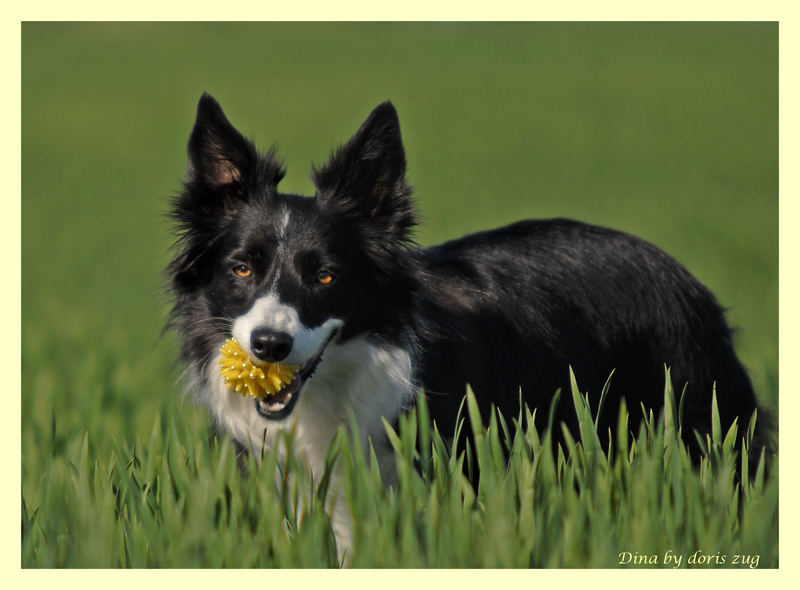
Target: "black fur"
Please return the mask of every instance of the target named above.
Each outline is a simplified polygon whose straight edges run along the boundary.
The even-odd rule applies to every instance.
[[[525,221],[425,249],[414,246],[411,233],[416,221],[397,115],[390,102],[378,106],[350,141],[333,154],[327,165],[313,171],[316,197],[280,194],[276,188],[285,172],[271,151],[264,155],[232,127],[213,98],[203,95],[189,144],[190,165],[184,189],[173,205],[180,238],[169,271],[176,300],[172,321],[183,337],[182,357],[201,366],[213,357],[220,339],[229,335],[232,319],[245,311],[260,291],[272,287],[298,310],[305,326],[314,326],[333,316],[345,320],[339,343],[360,335],[411,350],[415,363],[413,378],[426,390],[432,415],[444,435],[451,434],[467,382],[471,384],[484,413],[494,404],[507,416],[517,415],[520,387],[524,401],[544,420],[555,389],[569,390],[569,365],[595,407],[603,384],[614,370],[609,396],[600,420],[601,433],[615,426],[619,401],[625,397],[634,428],[641,404],[656,411],[663,405],[664,365],[670,366],[676,393],[686,387],[684,438],[696,452],[694,432],[709,433],[712,390],[716,384],[723,430],[737,418],[742,433],[758,405],[750,381],[735,353],[723,312],[713,295],[681,265],[650,243],[626,234],[563,219]],[[262,278],[243,287],[227,271],[238,260],[248,261]],[[578,427],[567,395],[557,408],[556,420]],[[310,278],[323,267],[338,277],[329,289],[318,288]],[[290,210],[292,222],[286,237],[280,238],[274,221]],[[767,436],[760,409],[756,452]]]
[[[684,440],[697,452],[695,431],[710,432],[712,397],[715,382],[723,430],[736,418],[742,434],[757,406],[749,378],[734,352],[729,329],[714,296],[682,266],[656,247],[631,235],[563,219],[520,222],[501,229],[477,234],[425,250],[425,316],[434,320],[431,336],[423,338],[420,377],[428,390],[431,412],[443,424],[451,424],[455,417],[451,392],[460,392],[470,382],[484,411],[493,403],[507,415],[516,415],[521,385],[527,405],[538,408],[541,427],[555,389],[564,390],[555,418],[577,431],[577,421],[569,393],[569,365],[582,391],[590,391],[590,404],[596,412],[600,391],[613,369],[612,383],[598,424],[601,435],[616,426],[618,404],[624,396],[634,430],[641,416],[640,404],[655,411],[663,405],[665,365],[669,366],[677,397],[685,384]],[[764,443],[760,435],[754,452]]]

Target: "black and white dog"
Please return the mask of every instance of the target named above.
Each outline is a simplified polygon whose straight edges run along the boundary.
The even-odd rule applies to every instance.
[[[713,295],[683,267],[659,249],[631,235],[563,219],[525,221],[425,249],[416,248],[410,236],[416,222],[396,110],[389,102],[377,106],[353,137],[312,175],[317,192],[312,198],[278,192],[284,170],[272,151],[262,154],[231,125],[212,96],[202,96],[189,143],[189,167],[183,191],[173,204],[179,242],[168,270],[175,299],[173,322],[182,339],[182,357],[193,375],[192,386],[217,420],[240,444],[255,450],[271,444],[281,429],[295,428],[295,442],[314,470],[321,469],[331,436],[354,413],[364,441],[373,440],[383,473],[390,479],[393,467],[380,417],[392,422],[415,402],[416,391],[423,387],[433,417],[444,436],[451,435],[467,383],[471,385],[484,413],[494,404],[506,416],[517,416],[520,396],[544,421],[555,390],[569,387],[569,366],[595,409],[602,386],[614,371],[599,425],[601,434],[616,426],[618,403],[625,397],[635,433],[640,404],[657,411],[663,403],[665,365],[670,367],[676,393],[686,389],[683,430],[688,445],[696,445],[694,433],[710,431],[712,390],[716,387],[723,430],[737,418],[742,433],[757,406],[751,384],[732,347],[730,330]],[[255,360],[301,366],[294,381],[265,401],[248,398],[226,388],[216,362],[222,344],[234,336]],[[577,428],[571,399],[565,395],[555,409],[555,421]]]

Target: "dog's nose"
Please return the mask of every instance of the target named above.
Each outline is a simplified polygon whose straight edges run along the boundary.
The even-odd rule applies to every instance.
[[[279,332],[264,328],[255,329],[251,334],[251,348],[253,352],[260,360],[272,362],[277,362],[282,360],[288,356],[291,351],[293,343],[293,339],[287,332]]]

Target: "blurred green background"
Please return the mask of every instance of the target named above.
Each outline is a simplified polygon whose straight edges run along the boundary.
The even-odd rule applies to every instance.
[[[738,348],[761,397],[776,406],[778,359],[778,29],[775,23],[363,23],[81,23],[23,23],[22,28],[22,489],[34,504],[43,466],[88,431],[90,448],[99,453],[113,442],[147,436],[158,416],[173,416],[204,429],[207,416],[180,398],[173,335],[159,336],[169,307],[160,272],[169,258],[168,200],[180,187],[197,99],[204,90],[216,96],[235,126],[265,149],[275,142],[289,168],[282,190],[311,194],[310,164],[323,162],[335,145],[347,139],[377,103],[390,98],[399,110],[413,186],[424,223],[417,235],[423,245],[528,217],[566,216],[635,233],[666,249],[716,292],[737,331]]]

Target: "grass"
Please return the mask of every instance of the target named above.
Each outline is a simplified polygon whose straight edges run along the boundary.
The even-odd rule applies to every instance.
[[[710,564],[689,564],[690,556],[724,556],[730,567],[777,567],[778,478],[765,476],[763,456],[756,466],[738,458],[732,444],[740,435],[735,424],[727,434],[717,431],[707,437],[708,452],[697,469],[679,438],[680,425],[671,387],[665,391],[667,409],[661,421],[648,414],[637,437],[629,440],[623,426],[608,452],[603,451],[588,404],[573,382],[571,394],[581,426],[578,441],[567,434],[565,444],[553,452],[552,423],[542,435],[523,426],[534,421],[529,408],[509,422],[497,413],[483,426],[474,397],[468,395],[466,407],[476,431],[469,452],[455,453],[430,425],[424,402],[401,421],[397,433],[386,425],[398,462],[398,485],[387,490],[376,467],[341,428],[330,449],[329,472],[338,471],[341,489],[330,488],[325,477],[315,483],[300,458],[278,461],[278,453],[268,453],[260,463],[250,456],[242,473],[227,438],[206,443],[182,431],[178,421],[156,422],[148,439],[97,454],[86,433],[40,476],[39,493],[23,494],[22,543],[24,564],[33,567],[330,567],[339,565],[327,510],[334,492],[344,495],[355,521],[352,567],[611,567],[624,564],[627,553],[658,560],[649,564],[664,568],[664,555],[682,556],[684,568]],[[482,475],[475,491],[462,472],[463,461],[473,461]],[[750,474],[739,487],[735,478],[737,460],[742,473]],[[732,564],[735,555],[748,557],[746,563]],[[740,429],[746,445],[752,430]],[[628,415],[623,408],[619,414],[624,427]]]
[[[301,529],[284,531],[285,497],[257,481],[271,480],[271,463],[249,466],[254,476],[241,479],[226,440],[208,441],[209,417],[179,395],[173,335],[159,336],[169,304],[162,294],[160,274],[172,239],[163,216],[185,168],[185,148],[199,94],[206,89],[219,99],[232,121],[265,148],[275,141],[290,170],[282,189],[310,194],[309,164],[323,162],[332,146],[348,137],[376,103],[391,97],[399,110],[413,184],[424,221],[417,238],[425,245],[526,217],[567,216],[636,233],[671,252],[716,293],[738,331],[737,347],[762,401],[777,409],[778,343],[777,25],[770,23],[338,23],[24,23],[22,27],[22,185],[21,484],[24,567],[276,565],[333,565],[324,510],[314,503]],[[350,489],[360,498],[360,547],[354,566],[464,565],[616,566],[615,552],[691,551],[759,553],[759,567],[776,564],[776,470],[749,493],[738,518],[730,513],[733,488],[707,470],[684,472],[679,461],[664,458],[657,434],[636,440],[635,461],[585,465],[568,447],[549,473],[546,453],[514,463],[471,497],[447,454],[437,451],[435,468],[455,475],[409,472],[397,490],[385,492],[369,477]],[[299,475],[297,493],[312,495]]]

